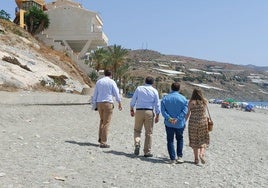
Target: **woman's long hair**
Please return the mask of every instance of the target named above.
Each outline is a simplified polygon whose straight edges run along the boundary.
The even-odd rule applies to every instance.
[[[201,90],[196,88],[193,90],[193,92],[190,100],[196,100],[197,104],[201,104],[201,103],[206,105],[207,104],[207,100],[205,99]]]

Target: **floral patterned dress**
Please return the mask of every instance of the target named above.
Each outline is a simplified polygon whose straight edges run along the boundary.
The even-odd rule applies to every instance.
[[[193,148],[197,148],[206,147],[209,143],[209,134],[207,126],[206,106],[207,105],[201,104],[194,104],[192,108],[191,109],[191,114],[189,120],[188,128],[189,138],[189,146]]]

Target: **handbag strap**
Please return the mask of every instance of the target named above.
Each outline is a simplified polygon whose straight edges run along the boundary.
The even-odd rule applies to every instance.
[[[210,114],[209,110],[207,105],[206,104],[208,115],[209,115],[209,119],[212,120]]]

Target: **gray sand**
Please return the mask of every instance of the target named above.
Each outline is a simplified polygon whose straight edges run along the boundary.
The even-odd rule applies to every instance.
[[[206,153],[207,164],[203,165],[194,165],[192,151],[188,144],[188,132],[186,127],[184,135],[184,157],[185,163],[173,165],[168,164],[169,160],[166,146],[165,133],[162,115],[159,123],[155,125],[153,139],[153,158],[135,157],[133,153],[133,130],[134,118],[130,117],[129,110],[129,99],[123,99],[123,112],[115,108],[108,139],[111,149],[102,149],[98,147],[97,137],[98,133],[98,112],[92,111],[89,103],[89,96],[61,93],[21,92],[16,93],[0,92],[0,137],[1,141],[0,150],[0,188],[39,187],[134,187],[215,187],[268,187],[267,163],[268,155],[267,151],[268,147],[267,139],[268,131],[267,124],[268,116],[266,111],[260,112],[245,112],[233,109],[224,109],[215,104],[209,106],[215,126],[211,136],[211,143]]]

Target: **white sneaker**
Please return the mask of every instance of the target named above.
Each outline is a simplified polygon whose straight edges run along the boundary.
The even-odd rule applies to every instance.
[[[177,163],[184,163],[184,159],[183,161],[182,157],[178,157],[177,161],[176,159]]]

